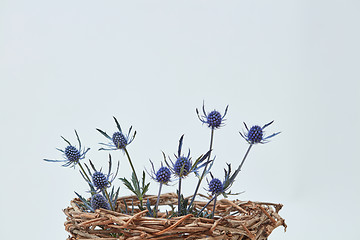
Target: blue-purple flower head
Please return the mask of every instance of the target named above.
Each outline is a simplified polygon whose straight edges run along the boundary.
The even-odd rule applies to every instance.
[[[269,136],[267,136],[265,137],[264,133],[264,129],[268,126],[274,122],[275,121],[271,121],[263,126],[264,127],[261,127],[257,125],[252,126],[250,129],[247,126],[245,122],[244,124],[247,132],[242,133],[240,132],[239,132],[242,137],[249,143],[251,144],[262,143],[267,143],[269,138],[271,138],[279,134],[281,132],[274,133]]]
[[[97,209],[101,208],[105,209],[110,210],[110,205],[108,201],[106,199],[102,194],[97,193],[92,196],[90,200],[91,208],[92,206],[93,211]]]
[[[191,159],[190,161],[189,154],[187,157],[183,156],[178,157],[175,163],[174,167],[174,171],[177,176],[187,176],[189,173],[192,166]]]
[[[207,191],[211,192],[211,195],[218,195],[222,194],[225,198],[229,195],[237,195],[241,193],[231,193],[230,189],[235,181],[235,180],[237,176],[241,169],[237,169],[233,174],[231,168],[231,164],[227,164],[228,169],[224,169],[225,174],[224,181],[222,181],[219,179],[214,177],[210,171],[211,178],[212,178],[210,182],[208,180],[208,187]]]
[[[95,191],[100,191],[110,187],[118,172],[119,168],[119,163],[118,161],[117,168],[115,174],[111,174],[111,167],[112,165],[111,156],[109,153],[109,167],[108,172],[107,174],[103,173],[101,169],[99,170],[98,171],[90,160],[89,161],[90,164],[93,171],[92,173],[90,169],[85,163],[85,165],[91,177],[91,182],[84,176],[82,172],[80,172],[83,177],[88,183]]]
[[[156,173],[156,180],[157,182],[165,184],[169,182],[171,177],[171,173],[169,169],[169,168],[162,166]]]
[[[98,150],[116,150],[120,149],[124,150],[128,144],[129,145],[132,142],[135,137],[136,133],[136,130],[132,136],[129,135],[131,135],[132,125],[129,129],[128,133],[125,135],[122,131],[120,125],[115,117],[113,117],[117,126],[118,131],[113,133],[112,137],[111,137],[105,132],[99,129],[96,129],[109,140],[111,141],[108,143],[99,143],[104,146],[105,146],[105,148],[101,148]]]
[[[164,157],[165,161],[171,172],[176,176],[180,178],[184,178],[192,172],[197,173],[200,168],[204,167],[207,163],[211,162],[212,161],[204,162],[205,160],[209,155],[211,151],[211,150],[206,153],[206,154],[201,156],[193,163],[192,163],[190,155],[190,149],[189,151],[187,155],[187,156],[181,154],[183,139],[183,135],[182,135],[179,141],[178,151],[178,155],[174,154],[174,155],[176,159],[175,164],[169,157],[169,163],[166,159],[165,154]]]
[[[206,124],[212,129],[216,129],[221,127],[222,126],[225,119],[224,118],[226,115],[228,108],[228,106],[227,106],[223,115],[221,115],[219,111],[214,110],[209,113],[206,113],[204,105],[204,102],[203,105],[202,110],[204,115],[200,116],[199,113],[198,109],[196,109],[197,115],[199,119],[201,122]]]
[[[224,191],[224,189],[222,181],[217,178],[213,178],[209,183],[208,185],[209,187],[209,191],[213,194],[211,195],[218,194],[216,195],[223,193]]]
[[[112,141],[115,146],[117,149],[121,149],[125,148],[128,144],[128,138],[124,136],[121,132],[115,132],[112,137]]]
[[[44,159],[45,161],[52,162],[64,162],[65,164],[61,165],[65,167],[71,166],[69,167],[75,167],[75,165],[79,163],[80,160],[84,159],[86,154],[90,149],[90,148],[85,149],[81,149],[81,143],[80,139],[76,130],[75,129],[75,134],[76,134],[79,146],[78,148],[71,144],[68,140],[61,136],[61,137],[68,145],[64,150],[58,148],[56,149],[63,153],[64,157],[64,159],[60,160],[54,160]]]
[[[105,174],[100,171],[97,171],[93,173],[92,178],[92,182],[95,188],[98,189],[104,189],[109,187],[110,186],[109,177],[105,175]]]
[[[152,179],[162,184],[167,184],[170,182],[171,176],[171,172],[169,168],[165,166],[161,163],[161,167],[156,171],[155,170],[153,162],[150,159],[150,162],[152,166],[151,172],[149,172],[146,170],[148,174],[149,174]]]
[[[81,156],[80,151],[75,147],[71,145],[70,145],[66,147],[64,153],[66,158],[71,162],[78,162]]]

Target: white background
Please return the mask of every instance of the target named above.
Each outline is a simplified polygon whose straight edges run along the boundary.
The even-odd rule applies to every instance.
[[[221,1],[39,1],[13,1],[1,0],[0,5],[0,65],[1,199],[1,239],[67,239],[63,224],[66,219],[62,211],[75,196],[74,190],[86,196],[87,186],[76,169],[62,168],[60,164],[43,162],[42,158],[61,159],[61,153],[54,149],[67,147],[60,134],[76,145],[74,129],[78,131],[84,145],[91,148],[86,158],[107,169],[107,152],[98,152],[98,143],[107,140],[94,129],[100,128],[112,134],[116,127],[111,116],[116,116],[125,131],[132,125],[138,134],[128,149],[139,172],[145,167],[149,167],[149,158],[157,164],[162,158],[161,150],[171,156],[176,152],[179,138],[184,133],[184,150],[191,149],[193,158],[207,151],[210,130],[197,119],[194,108],[201,108],[204,99],[207,112],[216,109],[222,113],[228,103],[229,109],[225,126],[215,132],[214,151],[216,158],[213,173],[222,179],[225,162],[238,165],[248,146],[238,133],[243,127],[242,122],[262,125],[272,120],[276,120],[267,130],[267,135],[277,131],[283,132],[266,145],[257,145],[252,149],[240,175],[233,187],[233,191],[245,191],[239,198],[244,200],[267,201],[285,204],[280,213],[286,220],[288,227],[286,234],[280,227],[268,239],[356,239],[358,235],[360,190],[359,160],[359,57],[360,53],[359,16],[360,5],[358,1],[290,1],[261,1],[257,0]],[[112,152],[113,158],[122,162],[119,176],[129,177],[130,167],[122,152]],[[184,180],[184,194],[191,195],[196,179],[192,176]],[[150,193],[157,193],[157,184],[152,183]],[[163,191],[172,192],[175,188],[166,187]],[[129,195],[123,186],[120,194]],[[119,186],[121,181],[115,180],[114,185]]]

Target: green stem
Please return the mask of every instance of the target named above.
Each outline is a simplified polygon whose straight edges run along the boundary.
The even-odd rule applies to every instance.
[[[246,153],[245,152],[245,156],[244,156],[242,161],[237,170],[238,171],[240,171],[243,164],[249,152],[253,145],[254,144],[250,144],[248,149]]]
[[[195,190],[195,192],[190,203],[188,207],[188,209],[189,211],[194,201],[200,186],[201,182],[203,179],[205,175],[205,173],[207,169],[208,163],[205,166],[200,179],[199,180]],[[214,135],[214,130],[212,127],[211,134],[210,145],[209,150],[213,149],[212,148]],[[209,160],[211,155],[211,151],[208,156],[207,163]]]
[[[115,211],[114,206],[113,208],[112,201],[110,199],[109,195],[106,188],[104,188],[104,191],[106,196],[108,200],[112,211]]]
[[[90,178],[88,176],[85,171],[80,162],[78,163],[82,171],[89,182],[91,182]]]
[[[154,212],[155,219],[157,216],[157,211],[159,203],[160,197],[162,186],[164,184],[160,183],[158,195],[157,200],[155,207],[155,211],[154,209],[155,213]]]
[[[139,184],[139,181],[137,176],[133,165],[129,154],[126,148],[124,146],[124,150],[126,154],[129,161],[131,167],[136,179],[138,184]]]
[[[140,191],[140,184],[134,167],[131,160],[130,156],[126,148],[123,148],[126,154],[131,167],[136,180],[136,182],[137,186],[136,186],[139,191]],[[140,202],[140,208],[143,209],[143,195],[139,192],[138,198]],[[140,195],[142,196],[139,197],[139,195]]]
[[[204,210],[215,198],[216,197],[218,196],[216,195],[214,195],[205,206],[201,209],[197,215],[198,218],[200,215]]]
[[[217,194],[215,194],[215,196],[213,210],[212,214],[210,216],[211,219],[214,218],[216,205],[217,198]]]
[[[183,178],[179,177],[179,183],[178,198],[178,216],[181,216],[181,200],[180,202],[181,196],[181,179]]]

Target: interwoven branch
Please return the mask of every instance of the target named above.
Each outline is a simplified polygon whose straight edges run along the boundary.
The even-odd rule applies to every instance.
[[[158,218],[146,217],[147,210],[141,211],[137,208],[129,207],[133,205],[137,206],[138,202],[135,196],[119,198],[116,205],[116,211],[112,211],[103,209],[97,209],[95,213],[84,212],[77,206],[81,205],[81,201],[77,198],[71,201],[71,206],[63,210],[67,217],[65,224],[65,228],[71,235],[67,240],[83,239],[111,240],[120,239],[127,239],[131,240],[142,239],[176,240],[181,239],[214,239],[265,240],[275,228],[282,226],[286,229],[286,225],[284,220],[278,213],[283,206],[279,204],[268,203],[222,199],[217,202],[216,211],[213,219],[197,217],[190,215],[178,217],[167,218],[164,212],[158,212]],[[174,192],[161,195],[159,205],[165,206],[170,205],[176,206],[177,202],[177,196]],[[199,210],[204,207],[208,201],[194,201],[194,209]],[[153,206],[156,202],[157,196],[145,196]],[[214,207],[210,203],[206,209],[211,212]],[[128,214],[121,213],[120,209],[126,212],[126,205]],[[133,216],[129,214],[133,212]]]

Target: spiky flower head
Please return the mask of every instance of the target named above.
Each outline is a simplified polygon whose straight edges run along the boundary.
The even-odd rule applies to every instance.
[[[108,173],[106,174],[101,171],[102,170],[98,171],[93,164],[91,160],[89,160],[90,165],[94,172],[92,174],[90,168],[85,164],[90,176],[92,176],[92,181],[90,181],[86,178],[82,172],[80,172],[83,177],[88,183],[94,191],[100,192],[100,191],[109,187],[110,187],[118,172],[119,168],[119,163],[118,161],[117,168],[115,174],[112,174],[111,171],[112,162],[111,161],[111,156],[109,153],[109,166]]]
[[[125,135],[122,131],[122,130],[119,123],[115,117],[113,117],[115,122],[118,129],[118,131],[113,133],[112,137],[111,137],[105,132],[99,129],[96,129],[109,140],[111,141],[108,143],[99,143],[102,145],[106,147],[107,148],[101,148],[98,150],[117,150],[119,149],[124,150],[128,144],[129,145],[132,142],[135,137],[136,133],[136,130],[134,133],[130,138],[130,136],[132,128],[132,125],[129,129],[128,134]]]
[[[171,180],[171,172],[169,168],[165,166],[164,167],[162,162],[161,161],[161,166],[156,172],[155,169],[153,162],[150,160],[151,165],[151,169],[150,173],[147,169],[145,169],[146,171],[152,179],[162,184],[166,184],[167,185]],[[165,159],[165,156],[164,157]]]
[[[110,210],[110,205],[104,196],[100,194],[94,194],[91,198],[90,203],[93,210],[97,209],[102,208],[109,210]]]
[[[108,180],[108,176],[107,178],[104,173],[96,171],[96,172],[93,173],[92,177],[92,181],[96,189],[102,189],[107,188],[110,184]]]
[[[223,183],[217,178],[214,178],[210,181],[209,186],[209,191],[212,192],[212,195],[216,194],[220,194],[224,191],[223,187]]]
[[[209,154],[210,154],[211,150],[206,153],[205,155],[201,155],[193,164],[190,157],[190,149],[187,156],[185,156],[181,154],[183,139],[184,135],[182,135],[179,141],[178,151],[178,155],[174,154],[176,159],[175,163],[169,158],[170,164],[166,159],[165,155],[163,152],[164,158],[164,160],[167,165],[172,173],[176,175],[178,177],[183,178],[190,174],[192,172],[193,172],[197,175],[198,170],[203,167],[207,164],[211,162],[211,160],[204,162],[205,159],[208,158]]]
[[[223,124],[224,118],[226,115],[228,109],[228,105],[226,108],[223,117],[218,111],[214,110],[207,114],[205,110],[204,103],[202,108],[203,112],[203,116],[200,116],[197,108],[196,111],[198,117],[201,122],[207,124],[211,129],[215,129],[220,128]]]
[[[74,146],[70,145],[66,147],[64,153],[67,159],[72,162],[78,162],[80,158],[81,155],[78,149],[77,150]]]
[[[191,166],[191,162],[188,157],[185,157],[184,156],[177,158],[177,159],[174,166],[174,171],[177,176],[187,176],[190,170]]]
[[[115,132],[112,137],[112,140],[117,149],[122,149],[126,147],[127,143],[127,138],[120,132]]]
[[[251,127],[248,133],[248,139],[251,143],[255,144],[253,143],[260,143],[263,138],[263,131],[261,127],[257,125],[256,125],[252,127]]]
[[[68,140],[61,136],[61,137],[68,145],[65,149],[65,150],[57,148],[57,150],[63,153],[64,157],[64,159],[62,160],[54,160],[44,159],[45,161],[52,162],[64,162],[66,163],[61,166],[65,167],[69,167],[68,166],[72,167],[76,167],[74,166],[79,163],[79,161],[85,158],[85,154],[91,149],[89,148],[85,149],[81,149],[81,143],[80,139],[76,130],[75,129],[75,134],[76,134],[79,145],[79,148],[77,148],[68,141]]]
[[[170,181],[171,173],[169,169],[169,168],[162,166],[156,173],[156,181],[160,183],[166,184],[167,183]]]
[[[272,135],[265,137],[264,136],[264,129],[268,126],[274,122],[275,121],[271,121],[263,126],[264,127],[261,127],[257,125],[252,126],[249,130],[245,122],[244,123],[245,127],[247,131],[243,133],[239,132],[242,137],[250,144],[263,143],[261,144],[267,143],[269,138],[273,137],[279,134],[281,132],[273,133]]]

